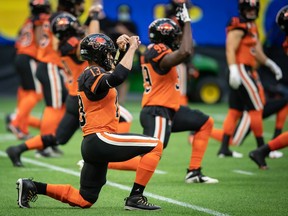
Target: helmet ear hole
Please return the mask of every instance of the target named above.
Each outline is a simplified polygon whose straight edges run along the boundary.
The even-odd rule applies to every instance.
[[[110,59],[109,54],[113,55],[116,51],[113,41],[107,36],[104,34],[92,34],[83,38],[80,44],[80,53],[82,60],[86,60],[92,62],[94,62],[105,69],[107,71],[111,70],[112,69],[113,59]]]

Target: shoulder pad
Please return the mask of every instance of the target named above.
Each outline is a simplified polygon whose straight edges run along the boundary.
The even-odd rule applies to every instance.
[[[233,17],[228,24],[227,29],[229,31],[235,29],[241,29],[246,30],[247,28],[247,24],[244,19],[242,19],[238,17]]]

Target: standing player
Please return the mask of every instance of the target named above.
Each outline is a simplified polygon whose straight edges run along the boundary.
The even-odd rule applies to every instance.
[[[18,102],[17,109],[15,115],[13,119],[9,120],[7,127],[18,139],[25,139],[29,138],[29,133],[28,129],[29,121],[29,115],[34,107],[42,98],[42,92],[41,85],[36,77],[37,59],[36,61],[38,47],[40,42],[42,31],[42,24],[49,16],[51,8],[48,0],[39,1],[31,0],[29,2],[30,12],[30,16],[26,20],[24,24],[21,29],[19,36],[15,44],[16,49],[17,53],[15,63],[16,70],[19,75],[20,79],[20,86],[18,90]]]
[[[179,81],[176,66],[183,62],[187,57],[191,55],[192,49],[192,36],[190,18],[185,4],[183,4],[178,15],[180,20],[184,23],[183,28],[183,35],[180,35],[181,31],[178,25],[172,20],[168,18],[157,19],[149,25],[149,36],[151,44],[141,58],[141,62],[144,85],[144,91],[142,101],[142,109],[140,115],[140,119],[144,134],[159,138],[163,143],[165,148],[167,146],[171,132],[195,131],[190,162],[185,179],[185,183],[218,183],[218,180],[203,175],[201,171],[201,165],[208,143],[209,138],[214,122],[212,118],[197,110],[192,110],[186,106],[180,106],[180,100]],[[179,48],[179,42],[180,36],[182,40]]]
[[[108,162],[115,161],[122,161],[127,160],[138,155],[143,155],[136,171],[136,178],[129,197],[126,198],[125,209],[130,210],[157,210],[161,208],[150,203],[142,193],[154,172],[162,154],[163,144],[158,139],[142,135],[132,134],[116,134],[119,121],[119,111],[117,91],[115,87],[121,84],[126,78],[132,67],[134,54],[140,43],[138,36],[132,36],[124,43],[129,43],[129,48],[120,63],[113,70],[113,56],[116,51],[112,40],[107,36],[103,34],[92,34],[85,37],[82,41],[80,47],[80,51],[82,59],[88,61],[89,65],[81,75],[78,80],[78,92],[79,105],[80,123],[83,133],[83,139],[81,149],[81,153],[84,160],[84,165],[81,171],[80,190],[75,189],[70,185],[51,184],[36,182],[29,179],[18,179],[17,183],[18,187],[18,206],[25,208],[30,208],[29,202],[38,194],[45,195],[73,206],[77,206],[83,208],[89,208],[97,201],[100,191],[106,182],[106,178]]]
[[[79,127],[79,119],[77,90],[78,88],[77,80],[80,75],[88,65],[87,62],[81,61],[79,60],[80,42],[84,35],[84,30],[80,25],[76,17],[69,13],[65,12],[62,12],[55,16],[51,22],[51,28],[54,35],[59,41],[58,49],[61,54],[61,60],[67,72],[67,87],[69,93],[66,100],[66,111],[56,130],[56,134],[51,134],[39,135],[41,142],[35,142],[33,148],[28,149],[25,143],[17,146],[12,146],[7,149],[7,152],[14,166],[19,167],[23,166],[20,158],[22,153],[29,150],[46,148],[52,146],[52,147],[66,144]],[[129,132],[130,125],[132,120],[131,114],[125,108],[121,107],[120,110],[120,123],[118,128],[118,132]],[[97,16],[101,7],[90,9],[91,19],[88,25],[88,33],[100,32]],[[122,168],[129,169],[129,160],[120,166]],[[119,40],[119,43],[124,41],[125,37],[122,36]],[[116,164],[112,163],[109,167],[116,168]]]
[[[59,0],[58,3],[57,12],[52,14],[50,17],[45,20],[42,27],[43,31],[39,47],[37,53],[37,59],[39,63],[36,71],[36,75],[42,86],[45,103],[45,106],[42,117],[40,130],[40,134],[32,138],[25,141],[26,142],[22,144],[16,153],[14,147],[8,148],[6,151],[11,160],[15,162],[15,155],[18,156],[23,152],[32,149],[38,149],[39,143],[43,143],[41,135],[55,134],[56,129],[65,112],[65,105],[64,105],[67,95],[67,90],[63,80],[64,68],[59,53],[55,47],[58,44],[53,43],[53,34],[50,28],[50,22],[57,14],[64,11],[69,12],[77,17],[83,13],[84,9],[84,0]],[[20,163],[18,166],[22,166]]]
[[[282,79],[282,71],[275,63],[264,54],[258,35],[257,27],[254,21],[257,19],[260,6],[259,0],[239,0],[239,4],[238,2],[240,17],[233,17],[227,27],[226,50],[226,56],[229,67],[229,84],[230,88],[229,101],[229,108],[228,113],[224,121],[223,126],[224,133],[221,146],[218,152],[218,157],[232,157],[239,158],[244,156],[239,153],[230,151],[229,146],[229,140],[235,130],[237,122],[244,111],[247,110],[250,118],[250,127],[254,134],[258,147],[264,145],[262,115],[263,109],[263,105],[256,80],[253,76],[253,71],[256,66],[256,62],[266,65],[275,75],[277,80]]]
[[[249,153],[249,157],[258,165],[260,169],[264,169],[264,170],[268,168],[267,164],[265,160],[266,156],[272,151],[276,150],[281,149],[288,146],[288,132],[284,132],[274,139],[268,142],[268,144],[264,145]],[[285,32],[286,36],[283,46],[285,52],[288,56],[288,5],[287,5],[282,8],[278,12],[276,17],[276,21],[280,28]]]

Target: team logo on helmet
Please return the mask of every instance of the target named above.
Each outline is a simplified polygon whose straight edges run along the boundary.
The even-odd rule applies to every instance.
[[[106,40],[104,38],[100,37],[96,37],[94,40],[89,42],[88,45],[90,45],[94,48],[92,49],[98,49],[100,46],[105,44],[106,42]]]
[[[157,30],[161,32],[162,35],[169,35],[169,33],[173,30],[173,26],[169,23],[164,23],[160,25],[157,27]]]
[[[56,30],[64,30],[68,27],[66,26],[69,25],[69,21],[67,17],[63,17],[59,19],[57,23],[56,21]]]

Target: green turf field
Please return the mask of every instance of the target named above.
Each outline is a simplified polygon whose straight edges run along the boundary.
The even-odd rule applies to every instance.
[[[182,215],[261,215],[278,216],[288,215],[288,148],[282,150],[284,157],[279,159],[267,159],[270,169],[266,171],[259,170],[248,156],[249,151],[256,147],[254,137],[250,135],[242,146],[232,148],[244,154],[244,159],[234,159],[230,158],[220,159],[215,156],[219,147],[219,143],[211,138],[203,161],[203,174],[219,179],[220,183],[211,185],[199,184],[185,184],[184,179],[189,160],[191,149],[187,141],[188,132],[173,134],[160,162],[157,170],[146,189],[146,195],[151,202],[161,206],[162,210],[157,212],[129,211],[123,210],[124,198],[128,195],[134,179],[135,173],[130,171],[124,171],[108,170],[107,183],[104,187],[96,204],[89,209],[74,208],[47,197],[39,195],[37,202],[31,203],[32,209],[20,209],[17,205],[16,182],[19,177],[32,177],[37,181],[70,184],[79,188],[79,169],[76,164],[80,158],[81,131],[77,132],[69,142],[60,148],[66,153],[60,158],[44,158],[36,159],[33,151],[24,153],[22,159],[26,168],[14,168],[6,155],[5,150],[8,146],[21,143],[11,134],[6,131],[4,122],[6,113],[13,112],[15,105],[15,98],[2,98],[0,100],[0,192],[1,196],[0,209],[0,216],[17,215],[42,216],[59,215],[64,216],[99,215],[103,216],[126,215],[163,215],[167,216]],[[199,109],[214,117],[216,127],[220,128],[228,108],[226,104],[209,105],[199,104],[190,104],[194,108]],[[135,115],[131,131],[141,133],[142,131],[139,121],[140,102],[133,101],[124,105]],[[265,120],[264,125],[266,142],[273,135],[275,116]],[[40,116],[44,104],[39,104],[33,111],[33,115]],[[31,129],[31,133],[35,135],[39,132]],[[284,130],[288,129],[287,122]]]

